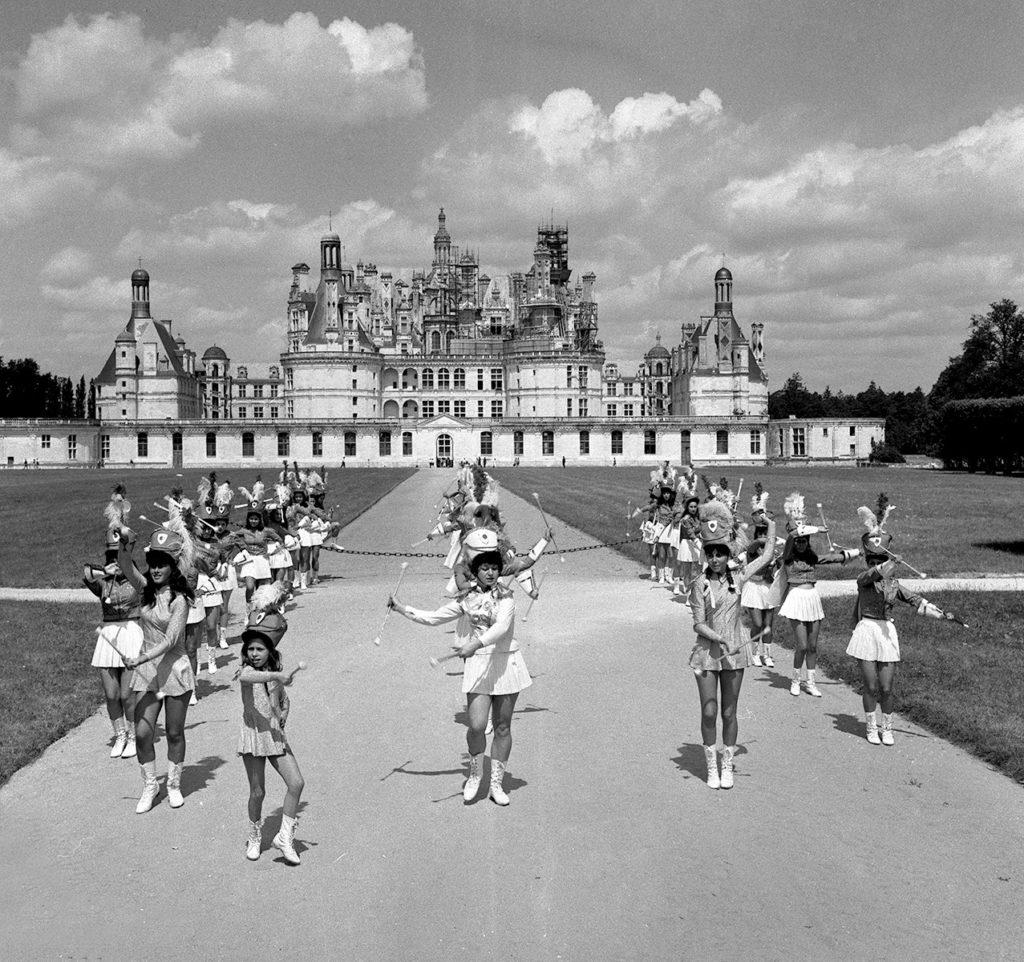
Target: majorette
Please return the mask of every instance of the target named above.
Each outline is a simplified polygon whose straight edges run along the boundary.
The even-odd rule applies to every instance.
[[[897,665],[901,661],[898,635],[891,616],[897,601],[913,606],[921,616],[958,620],[952,612],[946,612],[913,591],[908,591],[894,576],[900,560],[889,550],[894,538],[884,528],[893,507],[884,492],[879,495],[875,511],[865,505],[858,508],[858,515],[866,530],[860,539],[868,569],[857,578],[858,593],[854,613],[855,626],[846,653],[859,660],[863,684],[862,699],[865,716],[867,742],[893,746],[894,683]],[[875,710],[881,702],[882,726],[880,734]]]

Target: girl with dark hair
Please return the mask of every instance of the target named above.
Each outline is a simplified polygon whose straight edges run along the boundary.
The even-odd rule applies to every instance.
[[[469,556],[468,563],[476,583],[467,594],[432,611],[420,610],[401,603],[389,596],[388,605],[410,620],[423,625],[439,625],[467,616],[473,632],[466,642],[453,648],[464,661],[463,691],[467,697],[467,745],[470,757],[469,774],[462,790],[465,803],[473,802],[480,788],[488,717],[492,717],[494,734],[492,739],[489,796],[499,806],[509,805],[509,798],[502,785],[512,744],[511,727],[516,700],[520,692],[533,683],[514,636],[515,606],[512,590],[500,585],[504,559],[498,550],[491,548]]]
[[[700,540],[700,523],[698,507],[700,500],[696,495],[689,495],[683,503],[682,511],[678,524],[677,574],[673,594],[678,595],[688,592],[693,576],[694,565],[699,566],[702,558]]]
[[[783,550],[780,575],[783,580],[784,596],[778,613],[791,621],[795,639],[793,671],[790,689],[791,696],[799,696],[801,692],[801,671],[806,670],[806,677],[803,682],[807,692],[814,697],[822,697],[815,678],[819,629],[825,615],[816,586],[816,566],[826,564],[841,564],[859,555],[859,551],[848,549],[837,549],[820,556],[810,547],[810,535],[827,530],[806,524],[803,496],[794,491],[785,501],[784,508],[787,515],[787,540]]]
[[[119,539],[116,533],[108,533],[104,568],[85,565],[84,585],[101,600],[103,624],[98,633],[91,664],[99,670],[109,717],[113,726],[115,739],[110,754],[111,758],[136,756],[134,713],[136,696],[131,687],[131,671],[125,667],[124,658],[138,655],[142,646],[143,635],[139,625],[140,601],[138,590],[124,576],[118,564]]]
[[[734,783],[733,764],[738,733],[737,708],[744,669],[750,662],[750,631],[741,616],[740,594],[747,581],[759,573],[770,562],[771,554],[765,553],[734,572],[729,565],[737,547],[733,537],[733,516],[724,503],[714,500],[700,506],[701,536],[707,564],[689,590],[696,642],[688,661],[695,675],[701,704],[701,732],[707,767],[707,783],[710,788],[732,788]],[[720,775],[716,754],[718,714],[721,713],[723,746]],[[775,524],[770,521],[767,536],[774,540]]]
[[[768,553],[769,561],[746,581],[742,588],[741,603],[748,617],[753,633],[760,639],[752,653],[751,664],[756,667],[776,667],[771,652],[771,636],[776,608],[779,604],[778,594],[772,590],[776,571],[774,543],[768,543],[763,537],[759,537],[747,547],[745,554],[747,563],[757,560],[764,553]]]
[[[265,526],[262,507],[254,501],[247,511],[245,526],[239,533],[244,552],[245,561],[239,574],[245,585],[245,594],[247,605],[251,603],[253,594],[257,588],[268,583],[272,579],[268,553],[270,544],[281,545],[282,540],[276,531]]]
[[[242,757],[250,788],[248,805],[249,829],[245,854],[250,861],[259,860],[262,843],[262,808],[265,795],[265,767],[268,760],[285,782],[286,787],[281,828],[272,843],[291,865],[301,864],[294,846],[294,835],[304,780],[284,732],[291,704],[284,687],[290,685],[296,673],[305,665],[301,662],[289,671],[284,671],[278,645],[288,627],[284,619],[276,610],[268,613],[253,611],[242,635],[241,667],[238,674],[243,708],[238,754]]]
[[[178,563],[186,544],[178,533],[162,528],[155,530],[146,549],[148,569],[144,576],[135,565],[129,551],[133,533],[124,526],[119,532],[118,564],[127,579],[141,594],[140,622],[143,634],[143,645],[139,656],[125,660],[125,666],[133,670],[132,690],[137,694],[135,718],[137,749],[145,787],[135,810],[139,815],[151,809],[159,792],[155,766],[154,742],[158,717],[163,703],[168,762],[167,793],[169,805],[176,809],[184,804],[180,782],[185,753],[185,723],[189,699],[196,684],[185,643],[185,626],[189,607],[195,598]]]
[[[298,551],[298,585],[292,584],[297,590],[305,591],[309,584],[309,580],[311,548],[313,543],[311,525],[313,518],[310,511],[307,493],[302,487],[294,492],[293,499],[286,516],[290,527],[297,532],[299,546]]]

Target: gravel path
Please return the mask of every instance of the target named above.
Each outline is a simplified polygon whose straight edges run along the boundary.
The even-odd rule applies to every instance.
[[[685,661],[693,638],[687,608],[649,586],[629,559],[603,549],[543,559],[543,596],[517,630],[535,682],[518,700],[509,778],[511,807],[461,803],[464,733],[458,671],[431,670],[427,658],[445,652],[452,636],[391,617],[381,647],[372,646],[401,559],[325,556],[326,581],[290,611],[285,656],[310,661],[293,686],[289,736],[308,783],[299,830],[304,864],[293,870],[267,850],[257,864],[244,860],[246,783],[235,749],[241,703],[226,664],[189,716],[186,807],[172,812],[164,800],[145,817],[133,814],[141,782],[134,762],[107,759],[107,723],[98,714],[63,738],[0,791],[1,942],[7,958],[176,958],[512,959],[843,958],[1017,958],[1024,935],[1024,794],[1019,786],[964,752],[898,718],[895,748],[872,747],[862,738],[859,699],[847,686],[824,679],[824,699],[791,698],[785,671],[748,670],[741,701],[737,788],[715,793],[704,786],[696,691]],[[390,548],[422,538],[445,474],[423,471],[345,529],[342,544]],[[444,578],[435,559],[410,559],[401,596],[422,607],[438,601]],[[541,529],[535,508],[503,492],[503,507],[515,540],[524,550]],[[282,783],[268,770],[267,841],[279,823]],[[563,546],[588,543],[584,534],[557,528]]]

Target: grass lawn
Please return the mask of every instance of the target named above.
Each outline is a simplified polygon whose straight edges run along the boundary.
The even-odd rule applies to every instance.
[[[979,572],[1010,573],[1024,571],[1024,541],[1014,522],[1020,511],[1019,503],[1024,491],[1024,479],[922,470],[869,468],[749,468],[707,472],[713,482],[725,473],[733,490],[744,476],[741,508],[747,521],[754,482],[760,480],[771,496],[769,506],[780,522],[784,520],[782,507],[785,497],[795,489],[804,494],[809,515],[814,519],[821,501],[836,543],[858,548],[863,530],[855,512],[860,504],[872,505],[883,489],[896,507],[888,526],[896,538],[895,550],[928,575]],[[537,491],[546,511],[601,541],[616,541],[625,537],[627,500],[646,503],[649,467],[535,468],[495,468],[492,473],[511,492],[529,501]],[[822,567],[822,578],[854,578],[856,565]],[[644,564],[648,564],[646,547],[637,542],[617,549]],[[630,533],[638,533],[638,519],[630,524]],[[824,536],[814,542],[824,547]]]
[[[1010,592],[936,592],[928,597],[942,608],[953,610],[972,626],[969,630],[954,624],[917,616],[911,607],[898,604],[895,613],[902,659],[896,681],[896,712],[916,722],[992,764],[1017,781],[1024,783],[1024,702],[1019,695],[1024,688],[1024,634],[1021,629],[1022,595]],[[860,692],[859,664],[845,653],[850,636],[853,599],[824,599],[826,618],[819,639],[819,666],[832,677],[842,679]],[[863,735],[863,715],[859,711],[855,717],[843,715],[837,718],[837,727]],[[784,619],[775,619],[779,628],[774,640],[788,648],[792,646],[792,636]],[[792,661],[775,653],[777,668],[788,678]]]
[[[135,469],[122,472],[81,470],[0,471],[0,502],[9,534],[0,569],[0,585],[8,587],[79,587],[82,564],[87,561],[102,562],[106,521],[102,513],[114,484],[120,480],[127,485],[132,511],[129,522],[141,535],[153,527],[139,520],[140,514],[159,521],[167,516],[152,504],[163,497],[177,482],[192,496],[201,473],[187,468],[180,478],[174,469],[152,470]],[[335,517],[347,525],[412,473],[416,469],[345,468],[330,471],[327,505],[340,504]],[[221,480],[230,480],[233,485],[251,487],[256,475],[256,469],[245,473],[235,470],[218,472]],[[24,547],[16,545],[16,535],[26,539]],[[233,512],[236,521],[243,521],[242,511]],[[277,473],[263,472],[265,482]]]
[[[0,784],[5,783],[15,771],[39,755],[48,745],[89,716],[102,704],[102,691],[96,670],[89,665],[96,638],[93,629],[99,622],[99,605],[34,602],[5,602],[3,606],[5,620],[4,669],[0,676]]]

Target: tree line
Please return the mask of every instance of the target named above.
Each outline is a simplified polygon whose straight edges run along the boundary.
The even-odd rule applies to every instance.
[[[951,358],[927,394],[920,386],[911,391],[886,392],[873,381],[860,393],[809,391],[799,373],[793,373],[780,389],[769,394],[769,414],[771,418],[804,417],[869,417],[885,419],[886,445],[877,452],[881,461],[894,454],[924,454],[943,458],[950,467],[991,470],[1016,470],[1024,464],[1024,425],[1020,413],[1024,408],[1024,314],[1013,300],[1007,299],[992,303],[987,314],[971,316],[961,353]]]
[[[0,418],[38,418],[68,420],[95,419],[95,389],[92,381],[87,383],[83,375],[75,384],[72,378],[58,376],[41,371],[37,362],[30,358],[9,360],[0,357]]]

